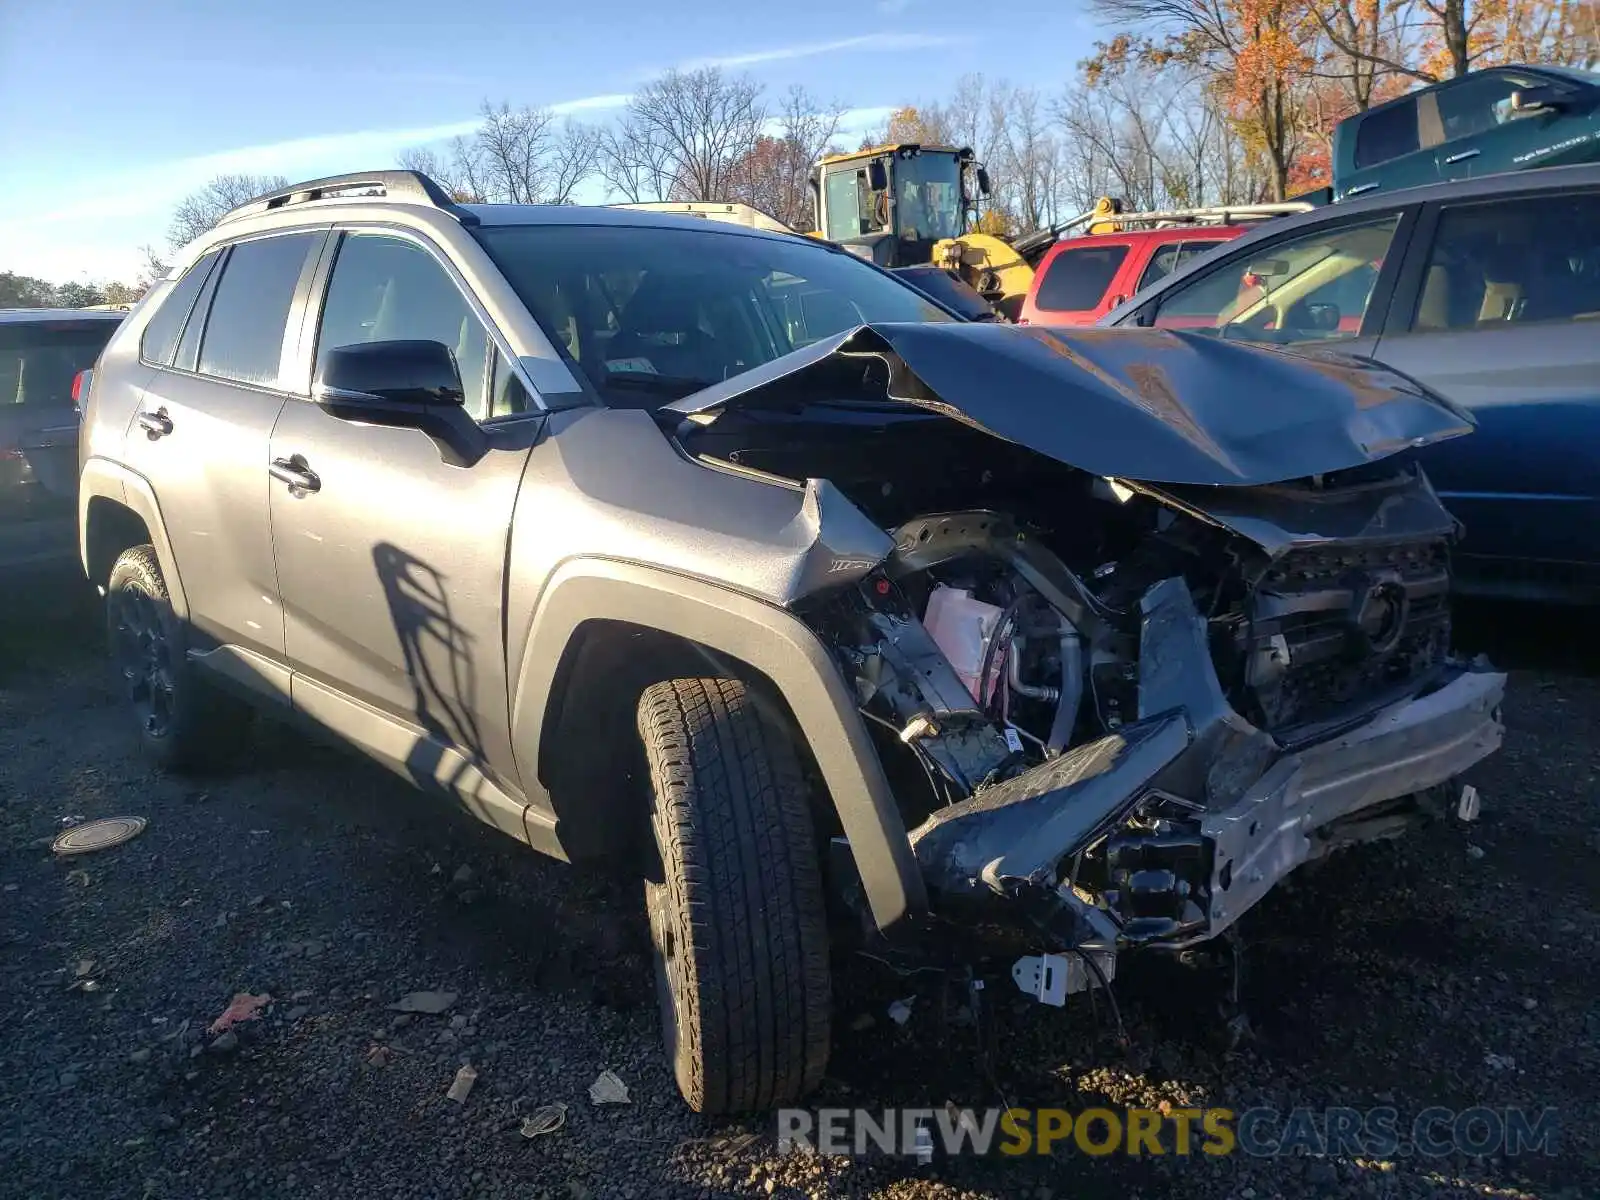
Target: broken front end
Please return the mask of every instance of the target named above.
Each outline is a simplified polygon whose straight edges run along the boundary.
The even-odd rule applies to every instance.
[[[1449,551],[1460,530],[1417,467],[1390,451],[1463,430],[1455,415],[1383,412],[1418,395],[1373,368],[1245,358],[1257,382],[1269,368],[1344,387],[1350,398],[1345,445],[1328,449],[1334,398],[1301,395],[1305,420],[1276,422],[1285,473],[1321,458],[1330,469],[1273,479],[1270,438],[1234,416],[1232,436],[1204,411],[1207,382],[1238,352],[1169,338],[1122,342],[1056,338],[1098,388],[1062,398],[1044,433],[1029,438],[1014,406],[951,403],[936,352],[886,339],[837,354],[849,376],[822,366],[790,397],[701,415],[685,445],[702,459],[794,478],[828,478],[812,523],[826,558],[830,503],[866,514],[889,534],[886,553],[838,552],[793,605],[829,647],[871,729],[903,814],[944,950],[959,960],[1016,950],[1018,983],[1050,1003],[1113,974],[1119,951],[1141,947],[1185,948],[1218,936],[1296,867],[1344,845],[1396,835],[1433,812],[1448,783],[1499,745],[1504,676],[1450,657]],[[1234,478],[1134,438],[1122,449],[1081,430],[1067,446],[1060,430],[1127,420],[1100,401],[1132,406]],[[1146,479],[1115,472],[1117,458],[1145,461]],[[1160,390],[1127,365],[1167,370]],[[1267,465],[1240,469],[1250,453]]]

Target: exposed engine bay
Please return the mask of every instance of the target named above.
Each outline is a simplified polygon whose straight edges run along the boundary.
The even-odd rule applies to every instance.
[[[1050,1002],[1111,975],[1119,948],[1181,948],[1218,936],[1295,866],[1345,844],[1394,835],[1434,812],[1445,784],[1499,744],[1503,675],[1468,668],[1450,658],[1449,553],[1459,527],[1405,456],[1332,454],[1329,471],[1218,485],[1193,465],[1164,471],[1165,483],[1083,468],[1059,450],[1059,427],[1096,416],[1063,397],[1049,420],[1052,434],[1027,445],[996,433],[990,411],[936,397],[910,346],[888,346],[820,360],[803,387],[774,385],[760,403],[703,405],[678,432],[682,446],[703,462],[792,481],[824,479],[893,541],[888,553],[833,549],[822,583],[793,606],[829,647],[873,734],[939,915],[965,927],[995,919],[997,900],[1015,923],[1078,959],[1038,958],[1022,985]],[[1173,399],[1154,415],[1217,463],[1240,458]],[[1088,461],[1118,456],[1103,446],[1083,452]],[[1142,443],[1123,457],[1151,457]]]

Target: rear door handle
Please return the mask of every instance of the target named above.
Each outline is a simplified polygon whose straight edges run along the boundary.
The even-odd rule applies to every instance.
[[[1481,153],[1481,149],[1470,149],[1447,156],[1444,161],[1448,165],[1453,164],[1476,157]]]
[[[171,434],[174,426],[164,407],[155,412],[139,411],[138,416],[138,422],[152,440]]]
[[[288,485],[291,493],[313,493],[320,490],[320,477],[308,467],[303,458],[297,455],[290,459],[275,459],[270,463],[269,474],[274,478]]]

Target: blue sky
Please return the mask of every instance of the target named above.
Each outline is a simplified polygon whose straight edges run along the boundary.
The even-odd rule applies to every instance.
[[[849,133],[880,123],[893,105],[938,97],[968,70],[1055,92],[1070,80],[1098,30],[1081,13],[1082,0],[1011,0],[999,25],[959,0],[814,0],[800,8],[610,0],[555,5],[545,0],[480,0],[455,6],[428,0],[150,0],[129,4],[18,1],[0,21],[0,268],[61,281],[134,277],[146,242],[164,249],[168,216],[180,199],[218,173],[284,174],[292,179],[392,165],[398,150],[468,131],[482,100],[552,106],[590,122],[615,118],[630,91],[664,69],[712,64],[753,75],[777,93],[795,81],[850,108]]]

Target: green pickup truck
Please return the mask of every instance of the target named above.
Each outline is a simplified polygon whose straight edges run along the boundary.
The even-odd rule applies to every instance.
[[[1335,130],[1333,145],[1333,187],[1310,199],[1341,200],[1365,194],[1522,169],[1600,160],[1600,74],[1563,67],[1518,65],[1486,69],[1415,91],[1344,120]]]

